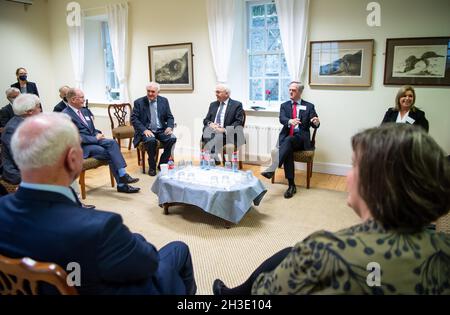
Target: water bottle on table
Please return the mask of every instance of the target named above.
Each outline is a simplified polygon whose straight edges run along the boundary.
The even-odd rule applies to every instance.
[[[238,172],[239,167],[238,160],[238,154],[237,152],[233,152],[232,159],[232,171],[234,172]]]

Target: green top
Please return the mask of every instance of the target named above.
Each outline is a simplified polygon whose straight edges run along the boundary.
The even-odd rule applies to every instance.
[[[277,268],[271,272],[259,275],[252,287],[252,294],[450,294],[450,235],[425,229],[420,232],[403,234],[397,231],[387,230],[378,222],[370,220],[365,223],[348,228],[335,233],[324,231],[319,231],[312,234],[303,241],[296,244],[293,249]],[[374,286],[377,272],[373,265],[367,266],[372,262],[378,263],[380,269],[379,286]]]

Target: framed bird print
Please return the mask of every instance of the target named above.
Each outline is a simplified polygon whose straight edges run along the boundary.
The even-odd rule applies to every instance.
[[[347,86],[370,87],[372,82],[372,69],[374,42],[371,38],[361,40],[347,40],[325,41],[310,41],[309,81],[310,86]]]
[[[418,85],[441,86],[450,85],[450,36],[448,37],[405,38],[386,39],[384,83],[386,85]]]

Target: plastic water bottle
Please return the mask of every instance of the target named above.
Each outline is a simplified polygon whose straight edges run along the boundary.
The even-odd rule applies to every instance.
[[[204,158],[204,169],[208,170],[211,168],[209,167],[210,153],[207,151],[205,151]]]
[[[174,161],[172,157],[172,155],[169,159],[167,165],[168,163],[168,169],[170,170],[174,169]]]
[[[237,152],[233,152],[232,157],[232,171],[234,172],[238,172],[239,167],[238,162],[238,156]]]
[[[204,169],[205,163],[204,164],[205,158],[205,150],[203,149],[201,150],[200,159],[200,168],[203,169]]]

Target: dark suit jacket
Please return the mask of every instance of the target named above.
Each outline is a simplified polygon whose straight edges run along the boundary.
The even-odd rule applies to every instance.
[[[313,148],[311,144],[310,133],[310,127],[315,128],[315,129],[319,127],[314,125],[309,121],[314,117],[318,117],[313,104],[303,100],[299,103],[301,104],[297,105],[297,109],[299,117],[296,117],[301,120],[301,124],[299,126],[300,131],[299,135],[303,142],[306,150]],[[291,118],[292,120],[292,104],[291,100],[290,100],[282,104],[281,105],[280,109],[279,120],[283,127],[279,135],[279,145],[289,136],[290,127],[288,123]],[[306,106],[306,110],[301,110],[298,105],[302,106]]]
[[[143,132],[148,129],[147,127],[149,126],[151,121],[150,104],[147,96],[134,100],[134,105],[133,110],[131,116],[131,122],[135,130],[135,134],[134,136],[133,143],[135,147],[142,141],[143,137]],[[174,127],[174,118],[171,112],[169,103],[167,98],[161,96],[157,96],[157,111],[159,120],[161,124],[161,128],[164,130],[169,127],[173,129]]]
[[[53,111],[56,112],[61,112],[67,107],[66,103],[62,100],[54,107]]]
[[[227,107],[224,118],[224,126],[228,133],[236,133],[240,135],[235,135],[234,143],[238,146],[243,145],[244,141],[243,129],[233,129],[238,126],[243,126],[244,122],[244,112],[243,107],[241,102],[234,100],[230,98]],[[220,106],[220,101],[215,101],[210,104],[207,114],[203,121],[204,126],[203,130],[204,132],[210,122],[215,122],[215,119]],[[226,135],[223,136],[226,137]]]
[[[27,89],[27,93],[30,94],[34,94],[38,96],[39,98],[39,95],[37,87],[35,83],[27,81],[26,85]],[[15,83],[10,86],[13,87],[20,89],[20,83],[18,82]]]
[[[2,153],[2,161],[3,171],[2,175],[3,179],[13,184],[19,184],[21,180],[20,172],[13,158],[11,150],[11,141],[13,134],[18,127],[25,119],[19,116],[14,116],[6,125],[3,131],[1,136],[2,146],[1,155]]]
[[[7,122],[14,116],[14,112],[11,104],[8,104],[6,105],[0,109],[0,127],[2,127],[6,126]]]
[[[159,252],[139,234],[131,233],[123,223],[120,215],[113,213],[91,209],[82,208],[62,194],[19,187],[18,191],[0,199],[0,253],[12,257],[29,257],[38,261],[55,262],[65,270],[69,262],[77,262],[81,268],[81,286],[76,289],[82,294],[159,294],[159,284],[155,285],[156,281],[170,281],[155,277],[159,263]]]
[[[415,120],[413,124],[418,125],[425,129],[428,133],[429,129],[429,125],[428,121],[425,117],[425,113],[416,107],[415,110],[416,111],[410,110],[409,114],[409,117]],[[396,122],[397,118],[399,112],[393,108],[389,108],[384,117],[382,123]]]
[[[85,118],[88,124],[87,127],[81,119],[70,107],[66,107],[62,112],[69,115],[79,131],[81,139],[81,145],[96,144],[100,144],[96,137],[97,134],[102,133],[101,131],[96,129],[93,122],[93,118],[92,114],[89,109],[83,108],[82,107],[81,112]]]

